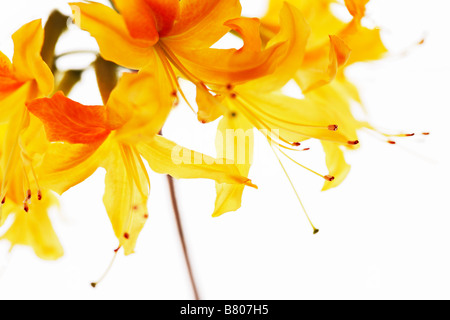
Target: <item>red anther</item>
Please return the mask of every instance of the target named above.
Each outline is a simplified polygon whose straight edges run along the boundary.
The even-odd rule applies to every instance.
[[[118,248],[113,251],[116,253],[121,249],[121,246],[118,247]]]
[[[330,182],[334,181],[335,179],[335,177],[330,175],[326,175],[328,176],[324,176],[325,180],[329,181]]]
[[[42,193],[39,189],[38,191],[37,198],[40,202],[42,199]]]
[[[27,191],[27,198],[29,201],[32,197],[32,193],[30,189],[28,190]]]
[[[126,240],[129,240],[130,236],[127,232],[126,234],[125,232],[124,237]]]
[[[146,213],[144,216],[145,219],[148,219],[149,217],[148,213],[147,215]]]
[[[310,149],[311,148],[307,148],[303,149],[303,151],[309,151]]]
[[[206,124],[208,122],[206,120],[202,120],[200,121],[202,124]]]
[[[407,134],[404,136],[408,137],[412,137],[415,136],[415,133],[411,133],[413,134]]]
[[[294,142],[293,145],[294,146],[296,147],[301,146],[301,143],[298,142]]]
[[[226,88],[228,89],[226,90],[230,90],[229,91],[233,89],[234,88],[232,84],[227,84]]]
[[[394,145],[397,143],[394,141],[388,140],[390,141],[387,141],[389,144]]]
[[[177,96],[177,91],[172,91],[171,96],[173,97],[177,97],[178,95]]]
[[[422,134],[426,136],[430,135],[430,133],[428,132],[425,133]]]
[[[358,145],[360,143],[359,140],[354,140],[356,141],[348,141],[348,144],[351,145]]]
[[[139,208],[139,206],[137,205],[135,205],[131,208],[135,211],[137,211]]]
[[[2,200],[1,204],[5,204],[6,200],[6,198],[5,196]]]
[[[236,93],[232,93],[231,95],[230,93],[230,96],[232,99],[236,99],[237,98],[237,94]]]
[[[338,125],[330,125],[329,127],[328,125],[328,130],[333,131],[337,131],[338,129]]]
[[[24,211],[28,213],[29,211],[29,207],[27,203],[25,203],[24,206]]]

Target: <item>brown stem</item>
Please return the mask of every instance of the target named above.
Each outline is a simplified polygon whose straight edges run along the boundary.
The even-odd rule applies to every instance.
[[[194,295],[195,300],[200,300],[199,294],[197,288],[193,273],[192,268],[190,261],[186,243],[182,226],[178,204],[177,200],[175,187],[174,180],[171,176],[167,175],[168,182],[170,190],[171,198],[176,221],[180,239],[183,250],[186,263]]]

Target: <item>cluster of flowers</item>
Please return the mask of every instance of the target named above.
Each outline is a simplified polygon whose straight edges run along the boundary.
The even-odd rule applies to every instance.
[[[83,106],[67,97],[79,75],[69,72],[61,76],[55,66],[55,45],[66,24],[57,22],[59,16],[53,13],[44,29],[39,19],[25,25],[13,35],[15,49],[12,64],[6,56],[0,53],[0,76],[1,194],[2,204],[0,226],[12,215],[15,220],[2,237],[14,245],[30,245],[41,259],[56,259],[62,256],[63,251],[48,217],[48,209],[58,203],[54,193],[61,194],[85,180],[101,167],[107,170],[104,203],[116,236],[126,255],[133,253],[140,232],[148,219],[147,203],[150,189],[150,183],[144,160],[153,171],[180,179],[206,178],[216,181],[217,196],[214,217],[239,209],[244,187],[256,187],[248,177],[252,147],[245,144],[243,158],[234,152],[240,137],[218,144],[217,159],[185,149],[161,136],[161,130],[169,114],[181,98],[191,106],[179,83],[181,78],[196,86],[196,112],[200,123],[209,123],[219,119],[218,136],[225,140],[227,130],[244,130],[247,136],[257,130],[263,133],[273,148],[287,156],[286,150],[302,151],[299,144],[308,139],[318,139],[324,147],[329,174],[322,176],[326,189],[337,187],[345,178],[349,170],[343,151],[359,148],[357,131],[362,128],[374,129],[367,123],[357,120],[351,113],[350,104],[361,102],[356,88],[344,75],[345,68],[355,63],[381,59],[386,52],[378,30],[362,26],[368,0],[302,0],[271,0],[268,12],[262,19],[242,17],[240,0],[115,0],[111,7],[96,2],[72,3],[73,22],[95,38],[101,52],[95,64],[99,86],[105,105]],[[216,49],[212,46],[229,33],[243,40],[241,49]],[[305,98],[297,99],[284,95],[281,89],[292,79],[301,90]],[[332,8],[336,5],[345,7],[353,17],[345,22],[334,16]],[[192,161],[174,159],[182,150]]]

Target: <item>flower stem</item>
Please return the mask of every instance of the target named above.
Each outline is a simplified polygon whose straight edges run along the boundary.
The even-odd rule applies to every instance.
[[[193,273],[192,269],[185,239],[182,225],[181,220],[176,193],[174,182],[174,180],[171,176],[167,175],[168,182],[170,190],[171,198],[176,221],[180,239],[183,250],[186,263],[195,299],[196,300],[200,300],[199,294]]]

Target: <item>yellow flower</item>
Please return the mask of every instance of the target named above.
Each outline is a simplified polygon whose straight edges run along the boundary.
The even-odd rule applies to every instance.
[[[26,104],[30,100],[50,94],[53,89],[53,76],[50,70],[40,55],[43,44],[44,34],[40,19],[25,25],[13,35],[14,45],[14,55],[12,64],[6,56],[0,53],[0,137],[3,142],[0,150],[1,166],[1,193],[2,205],[0,217],[0,226],[10,217],[14,219],[12,225],[1,238],[9,240],[12,246],[19,245],[31,246],[40,258],[52,260],[57,259],[62,256],[63,250],[53,230],[47,214],[48,209],[58,203],[56,199],[47,189],[41,189],[35,175],[35,157],[44,152],[48,146],[42,124],[36,118],[29,115]]]
[[[232,142],[226,130],[234,130],[238,135],[245,131],[246,139],[251,141],[253,137],[252,129],[255,128],[264,133],[272,144],[283,153],[282,149],[298,150],[300,143],[311,138],[316,138],[327,144],[345,145],[352,147],[358,144],[355,130],[347,125],[347,114],[342,114],[328,106],[328,101],[319,96],[310,96],[301,100],[283,95],[280,90],[296,73],[301,66],[306,52],[306,46],[311,33],[311,29],[298,9],[286,2],[280,13],[280,27],[277,34],[264,44],[260,35],[260,22],[254,19],[241,18],[230,21],[227,24],[240,34],[244,42],[243,48],[238,51],[228,50],[229,59],[221,63],[217,52],[217,69],[225,69],[226,65],[235,65],[236,76],[248,70],[249,63],[236,63],[257,57],[263,57],[269,52],[269,58],[264,59],[266,69],[253,79],[245,81],[238,77],[230,77],[228,83],[208,87],[209,93],[202,87],[198,87],[197,96],[197,103],[199,107],[199,119],[203,122],[209,122],[223,116],[218,130],[218,154],[232,155],[230,160],[237,164],[242,175],[248,175],[253,151],[251,143],[242,144],[243,138],[236,136]],[[218,185],[215,217],[230,211],[235,211],[240,207],[243,188],[236,186]],[[333,185],[340,180],[331,175],[321,175],[328,185]],[[216,54],[205,48],[203,55],[205,61]],[[239,161],[239,152],[244,153],[245,162]],[[273,48],[277,49],[274,55]]]
[[[28,109],[44,123],[48,139],[53,142],[46,154],[40,172],[41,180],[43,184],[61,194],[86,179],[101,166],[107,170],[104,203],[120,246],[124,247],[126,256],[133,253],[139,234],[148,218],[147,203],[150,187],[150,182],[141,155],[147,160],[152,170],[158,173],[169,174],[176,178],[203,178],[212,179],[220,183],[248,185],[254,187],[250,180],[240,175],[234,166],[220,164],[214,159],[181,147],[157,134],[161,129],[166,119],[166,115],[162,114],[157,101],[160,97],[160,93],[149,89],[157,87],[158,78],[153,74],[142,72],[138,74],[125,73],[112,93],[106,106],[85,106],[68,99],[61,93],[57,93],[50,99],[38,99],[28,104]]]
[[[368,0],[346,0],[345,4],[353,19],[347,23],[340,20],[332,13],[331,6],[338,4],[336,0],[299,1],[287,0],[300,10],[310,26],[312,31],[302,65],[297,70],[293,78],[302,90],[306,99],[319,100],[326,104],[329,112],[339,115],[339,119],[346,120],[339,125],[339,130],[345,130],[356,137],[357,130],[365,127],[372,128],[369,124],[355,119],[351,111],[351,101],[361,102],[358,91],[354,85],[346,79],[344,72],[347,67],[357,62],[364,62],[377,60],[383,57],[387,51],[381,40],[379,29],[370,29],[361,25],[361,21],[365,16]],[[322,141],[326,156],[326,160],[329,172],[337,178],[332,184],[325,184],[324,190],[337,186],[344,180],[351,167],[346,163],[342,149],[338,144]],[[270,38],[280,27],[276,14],[283,5],[283,1],[277,0],[271,0],[269,9],[266,15],[262,20],[262,36]]]

